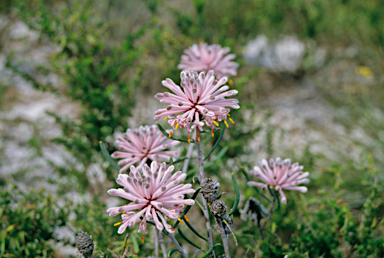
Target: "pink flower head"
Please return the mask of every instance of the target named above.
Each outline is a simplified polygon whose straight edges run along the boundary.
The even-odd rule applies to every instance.
[[[269,186],[279,192],[282,204],[286,204],[286,197],[284,193],[283,194],[283,189],[290,190],[296,190],[305,193],[308,189],[304,186],[297,186],[300,184],[306,184],[310,182],[308,178],[309,172],[302,173],[303,166],[299,166],[299,164],[295,163],[291,165],[290,159],[281,160],[279,157],[276,160],[270,159],[269,163],[264,159],[258,164],[261,167],[255,166],[253,171],[249,172],[254,175],[266,183],[267,184],[252,181],[247,183],[248,185],[261,187],[264,191]]]
[[[181,62],[178,66],[178,68],[186,72],[192,71],[203,72],[207,73],[208,71],[213,70],[215,74],[215,76],[219,79],[225,76],[231,75],[235,76],[237,73],[238,63],[230,61],[236,57],[234,54],[225,55],[231,50],[228,48],[223,48],[219,45],[209,45],[209,46],[205,43],[201,43],[198,45],[194,44],[193,46],[183,52],[186,54],[181,56]]]
[[[158,168],[157,162],[151,162],[151,168],[145,163],[141,172],[131,165],[129,175],[125,174],[119,174],[116,182],[124,188],[107,190],[109,195],[121,197],[131,201],[131,202],[123,206],[110,208],[106,211],[111,216],[115,216],[121,213],[122,222],[117,224],[121,225],[118,230],[118,234],[122,234],[128,226],[131,227],[140,222],[138,233],[142,231],[147,234],[146,221],[152,221],[160,231],[164,229],[173,234],[174,230],[167,222],[168,219],[178,219],[184,209],[185,205],[193,205],[195,202],[191,199],[184,199],[184,194],[192,194],[196,191],[191,188],[192,184],[179,184],[188,176],[180,171],[173,174],[174,166],[170,166],[166,169],[166,163],[162,163]]]
[[[164,150],[170,147],[179,144],[180,142],[168,139],[161,133],[156,125],[150,126],[141,126],[137,129],[127,129],[126,133],[123,134],[123,138],[118,138],[116,142],[120,150],[115,152],[110,156],[113,158],[119,158],[123,159],[118,162],[119,166],[123,165],[119,172],[122,173],[128,169],[128,167],[136,163],[140,162],[137,168],[139,171],[147,160],[156,161],[159,159],[169,160],[171,156],[178,157],[180,153],[173,151],[166,151]]]
[[[171,79],[167,79],[161,82],[164,86],[170,89],[173,93],[166,92],[156,94],[155,97],[162,103],[170,103],[167,107],[156,111],[155,121],[162,117],[169,118],[168,122],[174,129],[181,128],[186,128],[189,134],[195,128],[203,132],[203,126],[207,125],[213,130],[218,125],[217,121],[224,121],[228,127],[226,120],[230,111],[229,107],[237,109],[240,108],[237,99],[228,99],[224,98],[238,94],[238,90],[229,90],[228,86],[222,86],[228,81],[226,76],[217,81],[213,75],[213,71],[209,71],[207,75],[203,72],[199,73],[191,71],[188,75],[184,72],[181,72],[181,87],[175,84]]]

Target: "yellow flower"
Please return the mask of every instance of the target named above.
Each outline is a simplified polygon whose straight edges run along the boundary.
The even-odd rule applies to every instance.
[[[369,67],[365,66],[358,66],[355,68],[355,72],[356,74],[364,76],[366,78],[371,78],[373,74],[372,70]]]

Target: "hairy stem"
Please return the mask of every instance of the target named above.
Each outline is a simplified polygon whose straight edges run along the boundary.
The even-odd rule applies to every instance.
[[[180,252],[183,258],[188,258],[188,257],[182,249],[181,247],[175,238],[173,234],[168,233],[168,235],[176,247]]]
[[[156,231],[158,236],[160,245],[162,250],[163,256],[163,258],[167,258],[167,253],[163,237],[162,238],[162,234],[161,231]]]
[[[202,195],[202,201],[204,209],[204,215],[206,220],[206,224],[207,234],[208,238],[209,248],[213,248],[213,243],[211,227],[209,217],[208,206],[206,201],[204,197]],[[198,139],[197,135],[198,133],[196,128],[196,139],[195,141],[198,154],[199,167],[200,181],[200,186],[205,178],[204,174],[204,170],[203,166],[204,160],[202,154],[200,142]],[[215,258],[215,253],[214,251],[209,255],[213,258]]]
[[[192,143],[190,143],[188,148],[187,155],[186,154],[187,158],[184,162],[182,170],[183,173],[186,173],[189,165],[189,163],[193,149],[194,144]]]
[[[225,253],[225,258],[230,258],[229,245],[228,237],[229,237],[225,232],[222,226],[220,226],[221,224],[221,222],[216,219],[216,223],[215,228],[220,235],[222,239],[224,249]]]

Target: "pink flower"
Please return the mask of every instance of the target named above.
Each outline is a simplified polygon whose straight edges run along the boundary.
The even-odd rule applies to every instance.
[[[203,132],[203,126],[207,124],[212,130],[218,125],[217,121],[224,121],[228,127],[226,120],[230,111],[229,107],[237,109],[240,108],[237,99],[224,99],[237,94],[238,90],[228,90],[229,86],[223,86],[227,81],[227,77],[223,77],[218,82],[213,75],[213,71],[209,71],[207,75],[203,72],[199,73],[191,71],[188,76],[185,72],[181,72],[181,88],[170,79],[162,81],[163,85],[176,94],[166,92],[156,94],[155,97],[162,103],[170,103],[167,107],[156,111],[155,121],[165,116],[165,119],[169,117],[168,123],[175,129],[179,128],[186,128],[189,134],[195,128]]]
[[[166,169],[166,164],[162,163],[158,169],[157,162],[151,162],[151,168],[145,163],[141,173],[133,166],[131,166],[129,175],[125,174],[119,174],[116,182],[124,188],[107,190],[109,195],[121,197],[131,201],[131,202],[123,206],[110,208],[106,211],[111,216],[115,216],[121,213],[122,222],[114,224],[121,225],[117,233],[122,234],[128,226],[131,227],[140,222],[138,233],[142,231],[147,234],[146,221],[152,221],[160,231],[164,229],[173,234],[174,229],[167,223],[167,219],[177,219],[181,214],[184,209],[185,205],[193,205],[195,202],[191,199],[184,199],[184,194],[192,194],[196,191],[191,188],[192,184],[179,184],[188,176],[180,171],[173,174],[174,166],[170,166]]]
[[[141,125],[138,129],[127,129],[126,133],[123,134],[123,138],[118,138],[116,142],[120,150],[115,152],[110,156],[113,158],[122,158],[118,163],[119,166],[124,165],[120,170],[120,174],[128,169],[128,167],[136,163],[140,162],[137,168],[139,171],[147,160],[156,161],[159,159],[169,160],[171,156],[178,157],[180,153],[173,151],[166,151],[164,150],[170,147],[179,144],[180,142],[168,139],[160,132],[156,125],[142,127]]]
[[[250,173],[256,176],[267,184],[252,181],[247,183],[248,185],[261,187],[264,191],[269,186],[279,192],[282,204],[286,204],[286,197],[284,193],[283,194],[283,189],[290,190],[296,190],[305,193],[308,189],[304,186],[297,186],[300,184],[306,184],[310,182],[308,178],[309,172],[302,173],[303,166],[299,166],[299,164],[295,163],[291,165],[290,159],[285,159],[284,161],[277,157],[276,162],[271,158],[268,165],[268,161],[264,159],[258,164],[261,167],[255,166],[253,171],[250,171]]]
[[[201,43],[198,45],[194,44],[193,46],[183,52],[186,54],[181,56],[181,62],[178,66],[178,68],[186,72],[192,71],[203,72],[207,73],[208,71],[213,70],[215,74],[215,76],[219,79],[225,76],[231,75],[235,76],[238,65],[236,62],[230,61],[236,57],[234,54],[225,55],[231,50],[228,48],[223,48],[219,45],[209,45],[209,46],[205,43]]]

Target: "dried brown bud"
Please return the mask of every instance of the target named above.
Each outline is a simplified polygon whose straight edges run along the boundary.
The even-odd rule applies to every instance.
[[[207,203],[213,203],[214,201],[219,199],[219,189],[220,183],[219,183],[216,181],[209,178],[205,178],[202,182],[202,186],[201,193],[202,193],[204,198],[206,199]]]
[[[81,253],[84,258],[93,258],[93,255],[94,245],[92,237],[85,232],[80,232],[76,237],[76,246],[79,252],[80,253]]]
[[[213,202],[210,207],[211,213],[217,216],[221,217],[225,215],[227,211],[227,207],[224,202],[220,200],[217,200]]]

